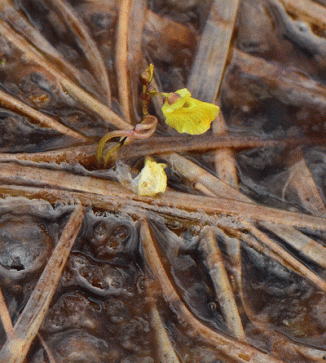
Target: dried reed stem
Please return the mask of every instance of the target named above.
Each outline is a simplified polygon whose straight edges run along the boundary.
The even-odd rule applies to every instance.
[[[160,154],[165,154],[175,152],[198,151],[204,151],[225,148],[243,149],[257,147],[273,147],[280,143],[286,142],[286,140],[263,140],[259,138],[249,136],[245,137],[241,136],[232,136],[198,135],[191,136],[181,135],[180,136],[160,137],[153,137],[139,142],[135,141],[133,144],[124,146],[119,152],[118,158],[123,159],[142,156]]]
[[[220,150],[215,150],[214,155],[215,170],[218,177],[222,181],[236,189],[238,189],[238,178],[236,162],[233,153],[233,151],[228,148],[224,148]],[[218,136],[226,136],[227,128],[225,120],[221,108],[216,120],[212,124],[212,129],[214,134]]]
[[[194,97],[206,102],[215,102],[217,98],[230,46],[231,37],[233,32],[239,1],[240,0],[231,0],[227,1],[221,0],[213,0],[208,19],[201,37],[195,59],[188,82],[187,88],[192,92]]]
[[[74,147],[62,148],[58,150],[54,150],[42,152],[32,153],[0,153],[0,161],[26,161],[40,163],[54,163],[58,164],[63,163],[73,164],[78,163],[88,166],[95,165],[96,161],[95,155],[97,147],[97,144],[93,144],[89,145],[85,145],[79,146]]]
[[[291,12],[302,20],[310,22],[316,26],[324,29],[326,26],[326,9],[324,6],[320,5],[313,1],[301,0],[280,0],[285,6],[288,12]]]
[[[146,284],[147,295],[149,296],[151,307],[150,306],[151,312],[151,324],[155,334],[156,342],[156,349],[158,353],[158,358],[161,363],[181,363],[175,351],[166,329],[164,326],[153,297],[152,289],[148,280]]]
[[[16,324],[12,333],[3,346],[0,352],[0,363],[23,363],[29,350],[30,346],[38,332],[40,326],[50,304],[71,249],[76,239],[82,224],[84,216],[84,209],[81,205],[77,205],[62,233],[60,239],[47,264],[36,286],[27,303]]]
[[[231,334],[241,341],[245,341],[246,337],[234,296],[224,264],[223,258],[214,235],[212,228],[206,225],[201,231],[201,238],[199,248],[203,252],[204,261],[212,280],[217,298],[222,310],[223,315]]]
[[[8,339],[11,334],[12,334],[13,330],[13,326],[11,318],[5,300],[4,296],[1,289],[0,290],[0,315],[1,321]]]
[[[128,28],[129,18],[130,4],[130,0],[119,0],[119,14],[117,27],[116,32],[116,48],[115,69],[116,69],[119,98],[123,115],[126,120],[130,121],[130,109],[129,105],[130,95],[130,91],[128,76]]]
[[[128,34],[128,42],[127,46],[128,50],[128,67],[130,87],[130,101],[132,108],[130,117],[132,118],[132,122],[138,121],[139,105],[140,98],[139,97],[139,76],[142,71],[148,67],[143,66],[143,53],[142,49],[143,41],[143,31],[145,24],[147,9],[147,0],[131,0],[128,27],[129,25]]]
[[[140,235],[144,253],[144,257],[150,271],[154,278],[160,284],[164,298],[169,304],[171,308],[185,327],[187,332],[193,337],[204,342],[219,348],[218,349],[221,353],[238,363],[280,363],[281,361],[256,349],[249,345],[244,344],[229,338],[210,329],[197,320],[182,302],[171,283],[157,252],[147,221],[143,219],[141,223]]]

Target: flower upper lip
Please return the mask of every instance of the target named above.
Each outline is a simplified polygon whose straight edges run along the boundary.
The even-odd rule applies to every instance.
[[[172,93],[163,93],[165,101],[162,107],[162,112],[166,119],[166,123],[180,133],[187,133],[192,135],[205,133],[210,127],[211,123],[216,117],[219,111],[219,107],[213,104],[200,101],[191,97],[191,93],[185,88]]]

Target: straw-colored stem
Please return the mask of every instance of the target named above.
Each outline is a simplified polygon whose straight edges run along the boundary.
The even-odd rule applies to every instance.
[[[198,49],[191,72],[188,82],[187,88],[192,92],[194,97],[205,102],[215,102],[218,94],[229,50],[239,2],[239,0],[231,0],[227,1],[221,0],[214,0],[212,3],[209,16],[199,43]]]
[[[13,326],[11,318],[5,300],[4,296],[1,289],[0,290],[0,315],[1,321],[8,339],[11,334],[12,334],[13,330]]]
[[[47,264],[40,278],[16,324],[12,333],[3,346],[0,352],[0,363],[23,363],[29,350],[31,344],[36,336],[50,304],[69,254],[81,227],[84,216],[84,209],[81,205],[77,205],[62,233],[60,239]]]
[[[152,288],[150,284],[150,281],[146,281],[146,292],[148,296],[150,304],[151,326],[154,332],[156,343],[156,349],[160,363],[181,363],[176,353],[166,329],[163,324],[162,319],[160,315],[153,297]]]
[[[95,165],[96,160],[95,155],[97,147],[97,144],[91,144],[89,145],[85,145],[73,147],[63,148],[58,150],[54,150],[42,152],[32,153],[0,153],[0,161],[25,161],[39,163],[54,163],[58,164],[62,163],[66,163],[70,164],[79,163],[85,166],[91,166]]]
[[[120,103],[122,108],[122,112],[126,120],[130,120],[130,109],[129,105],[130,95],[129,89],[130,91],[128,76],[128,28],[129,18],[130,4],[130,0],[119,0],[119,15],[117,27],[116,44],[116,51],[115,66],[117,77],[118,88],[119,96]]]
[[[202,251],[205,265],[206,265],[212,280],[217,298],[222,310],[222,312],[228,327],[232,335],[238,339],[244,341],[246,337],[242,324],[238,309],[235,300],[226,270],[224,266],[223,258],[214,235],[212,228],[206,225],[201,232],[201,238],[199,248]]]
[[[119,153],[119,159],[125,159],[147,155],[164,154],[177,152],[196,151],[205,151],[224,148],[229,148],[242,149],[258,147],[272,147],[280,143],[287,142],[286,140],[264,140],[254,137],[246,136],[248,137],[204,135],[197,135],[191,136],[179,135],[181,136],[161,137],[153,137],[145,141],[137,142],[130,146],[126,145]]]

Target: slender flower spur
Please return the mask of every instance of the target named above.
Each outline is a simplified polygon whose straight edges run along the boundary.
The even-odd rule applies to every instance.
[[[200,101],[191,97],[191,93],[185,88],[179,90],[174,93],[162,93],[165,99],[162,109],[163,114],[166,118],[165,122],[170,126],[180,133],[187,133],[192,135],[201,134],[207,131],[210,127],[211,123],[216,117],[219,111],[219,107],[213,104]]]

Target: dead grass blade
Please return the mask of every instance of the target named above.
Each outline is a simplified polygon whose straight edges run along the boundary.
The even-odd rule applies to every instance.
[[[87,59],[93,75],[98,82],[98,84],[103,90],[106,96],[106,102],[110,107],[111,103],[111,93],[107,71],[101,54],[95,42],[90,35],[85,25],[73,8],[69,3],[61,0],[47,0],[51,5],[55,9],[59,12],[64,19],[70,30],[75,36],[79,46],[83,51]]]
[[[153,297],[152,288],[148,280],[146,283],[146,288],[147,294],[150,300],[151,326],[154,331],[156,343],[156,349],[158,353],[158,358],[161,363],[181,363],[175,351],[166,329],[163,324],[163,322],[160,315]]]
[[[221,353],[238,363],[281,363],[281,361],[269,355],[265,354],[249,345],[241,343],[236,340],[231,339],[208,328],[196,319],[180,299],[166,273],[155,246],[147,221],[143,219],[141,223],[140,235],[143,248],[144,257],[150,272],[161,287],[164,298],[167,301],[174,312],[185,327],[188,334],[203,342],[210,344],[217,348]]]
[[[231,0],[227,1],[221,0],[214,0],[212,3],[210,13],[200,40],[198,50],[196,54],[194,62],[188,82],[187,88],[192,92],[194,97],[206,102],[215,102],[218,94],[230,46],[231,37],[233,32],[238,6],[240,0]]]
[[[132,0],[119,0],[119,11],[118,22],[116,32],[116,48],[115,52],[116,56],[115,61],[115,68],[117,76],[118,91],[119,95],[119,99],[123,114],[124,118],[130,122],[130,108],[129,104],[130,96],[130,90],[128,76],[128,26],[129,22],[130,2]]]
[[[96,154],[97,144],[93,144],[89,145],[85,145],[79,146],[74,147],[62,148],[58,150],[53,150],[44,152],[32,153],[0,153],[0,161],[26,161],[38,163],[53,163],[57,164],[64,163],[72,164],[79,163],[85,166],[95,165],[96,161],[95,152]]]
[[[4,296],[1,289],[0,290],[0,315],[1,321],[8,339],[11,334],[12,334],[13,330],[13,326],[11,318],[5,300]]]
[[[220,150],[215,150],[214,155],[215,170],[218,177],[222,181],[236,189],[238,189],[238,177],[236,163],[233,153],[233,151],[228,148],[225,148]],[[217,136],[226,136],[227,128],[225,120],[221,108],[216,120],[212,123],[212,127],[213,133]]]
[[[82,224],[84,216],[84,207],[77,205],[62,233],[60,239],[47,264],[36,286],[27,303],[16,324],[12,333],[3,346],[0,352],[0,363],[23,363],[25,359],[31,344],[37,334],[44,317],[50,304],[71,249],[76,239]]]
[[[143,0],[131,0],[128,27],[129,25],[128,34],[128,42],[127,46],[128,50],[128,67],[130,87],[130,102],[132,106],[131,114],[132,122],[139,121],[138,117],[139,109],[139,76],[142,71],[147,68],[143,63],[142,41],[143,37],[143,31],[145,24],[147,9],[147,1]]]
[[[37,122],[41,126],[50,128],[63,134],[76,139],[81,140],[85,142],[89,142],[89,139],[85,136],[76,131],[70,129],[57,121],[53,118],[35,109],[20,101],[16,98],[12,96],[1,90],[0,91],[0,102],[3,107],[11,108],[11,110],[29,117],[34,123]]]
[[[320,28],[326,28],[326,9],[323,5],[318,4],[314,1],[298,0],[280,0],[285,6],[288,12],[293,14],[302,20],[307,21],[311,23]]]
[[[49,363],[57,363],[52,353],[52,352],[48,346],[46,342],[40,334],[38,333],[37,335],[41,342],[46,353],[49,360]]]
[[[232,335],[241,341],[245,341],[246,337],[234,296],[224,264],[223,258],[214,235],[212,228],[206,225],[201,231],[201,236],[199,248],[203,255],[204,262],[211,277],[217,297],[217,300],[221,306],[222,312],[228,327]]]
[[[76,98],[87,107],[100,115],[109,126],[115,126],[118,128],[128,130],[132,128],[132,126],[126,122],[108,107],[103,104],[91,96],[91,95],[75,84],[65,75],[53,67],[51,63],[46,60],[42,55],[21,36],[10,28],[7,23],[0,19],[0,35],[4,36],[7,41],[11,43],[14,47],[19,49],[29,61],[43,67],[53,75],[59,82],[72,96]]]

